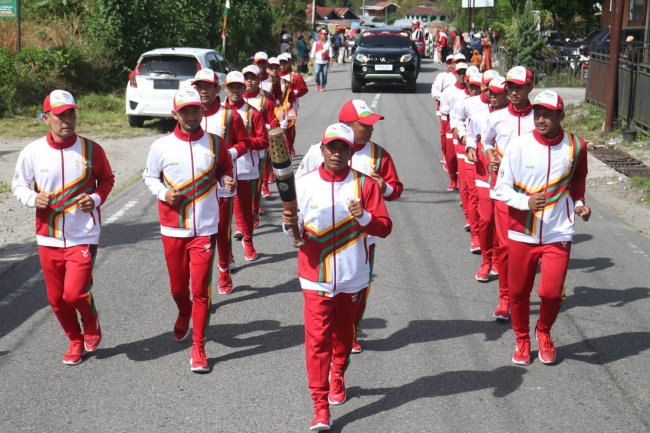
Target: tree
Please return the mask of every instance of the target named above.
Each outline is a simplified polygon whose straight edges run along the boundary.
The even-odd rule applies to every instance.
[[[506,54],[508,66],[515,65],[522,65],[531,64],[540,53],[544,46],[544,41],[538,29],[540,18],[540,13],[534,9],[532,0],[527,0],[521,13],[513,16],[512,24],[509,28],[506,35]]]

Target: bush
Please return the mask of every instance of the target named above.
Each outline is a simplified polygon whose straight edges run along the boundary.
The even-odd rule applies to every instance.
[[[0,117],[13,114],[14,100],[16,92],[16,80],[17,80],[15,68],[15,55],[11,50],[4,48],[0,48]]]

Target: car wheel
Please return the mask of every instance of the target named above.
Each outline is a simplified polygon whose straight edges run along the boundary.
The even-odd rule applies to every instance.
[[[363,83],[362,81],[352,76],[351,81],[351,89],[353,93],[358,93],[362,91]]]
[[[415,93],[416,89],[416,79],[411,79],[406,82],[406,92],[409,93]]]
[[[141,128],[144,124],[145,118],[141,116],[127,116],[128,118],[128,122],[129,126],[137,128]]]

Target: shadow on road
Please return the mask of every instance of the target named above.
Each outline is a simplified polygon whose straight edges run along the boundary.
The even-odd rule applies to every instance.
[[[527,373],[526,368],[511,366],[503,366],[491,371],[473,371],[467,370],[447,372],[432,376],[424,377],[402,386],[382,388],[366,389],[359,387],[351,387],[347,389],[348,398],[352,398],[364,396],[382,396],[379,400],[346,414],[339,418],[334,419],[334,424],[332,432],[339,432],[346,426],[356,421],[381,413],[392,410],[401,406],[422,398],[430,398],[447,396],[493,388],[493,396],[497,398],[505,397],[518,389],[523,384],[523,375]]]
[[[601,337],[592,338],[568,345],[562,346],[557,348],[558,364],[565,359],[571,359],[597,365],[602,365],[621,360],[636,355],[640,354],[650,348],[650,332],[627,332]]]
[[[646,287],[635,287],[624,289],[601,289],[581,286],[573,288],[574,293],[566,298],[563,308],[566,310],[577,307],[591,307],[610,304],[610,307],[622,307],[630,303],[650,297],[650,288]]]
[[[284,293],[295,293],[297,294],[301,292],[300,284],[297,277],[282,284],[271,287],[264,286],[262,287],[252,287],[248,285],[240,286],[235,285],[232,294],[227,296],[222,295],[218,295],[218,297],[213,297],[213,303],[211,310],[213,314],[220,308],[237,303],[250,301]],[[242,293],[247,293],[244,295],[239,296]],[[289,254],[288,252],[281,255]],[[236,283],[236,279],[232,280]],[[292,252],[291,254],[296,254]]]
[[[582,233],[580,234],[574,234],[572,238],[572,243],[573,245],[585,242],[587,242],[593,239],[593,235],[591,234],[586,234]]]
[[[511,329],[509,323],[503,323],[492,321],[454,320],[416,320],[409,322],[408,326],[394,333],[390,336],[384,339],[374,340],[366,340],[363,348],[372,351],[390,351],[400,349],[411,344],[424,343],[460,337],[473,334],[484,334],[485,341],[495,341],[501,338],[503,334],[507,332]],[[364,322],[362,328],[366,327]]]
[[[570,258],[569,269],[583,269],[585,272],[590,273],[607,269],[613,267],[615,264],[610,257],[598,257],[594,258],[586,259]]]

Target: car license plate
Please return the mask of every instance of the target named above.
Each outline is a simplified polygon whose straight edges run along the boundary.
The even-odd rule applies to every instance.
[[[166,79],[155,79],[153,84],[153,88],[156,89],[178,89],[179,87],[179,82],[178,80]]]
[[[392,71],[393,65],[375,65],[375,70],[380,71]]]

